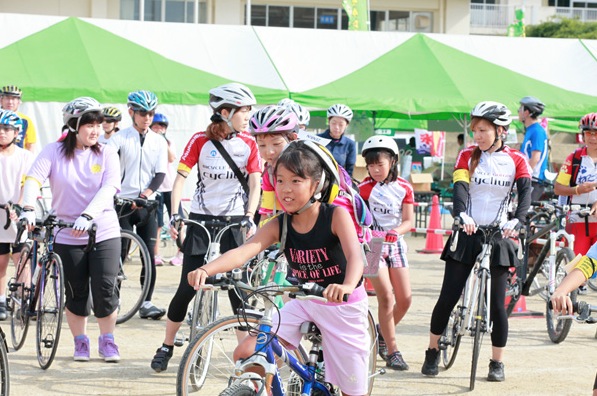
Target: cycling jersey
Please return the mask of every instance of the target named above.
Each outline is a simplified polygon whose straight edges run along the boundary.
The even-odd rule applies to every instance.
[[[189,172],[197,164],[198,178],[197,187],[191,205],[191,212],[199,214],[218,216],[243,216],[246,212],[246,202],[248,198],[241,183],[237,179],[231,168],[215,146],[207,137],[205,132],[198,132],[190,139],[181,157],[178,170]],[[222,146],[228,153],[243,175],[247,176],[252,173],[261,173],[262,165],[255,140],[249,133],[241,132],[228,139],[221,141]]]
[[[18,112],[16,113],[21,119],[23,123],[23,126],[21,130],[18,134],[16,138],[16,142],[15,143],[18,147],[25,148],[27,144],[32,144],[36,143],[37,139],[36,130],[34,125],[31,119],[27,116],[22,113]]]
[[[109,139],[107,145],[115,147],[120,157],[121,175],[122,189],[119,195],[125,198],[136,198],[148,187],[156,174],[161,173],[166,174],[168,165],[167,158],[167,143],[163,138],[150,131],[146,133],[142,143],[140,133],[132,126],[120,131]]]
[[[266,168],[262,175],[262,180],[261,185],[262,193],[261,202],[259,210],[260,214],[268,215],[272,215],[284,210],[282,205],[277,198],[275,191],[275,182],[273,179],[273,168],[268,164],[266,164]]]
[[[544,172],[547,168],[548,162],[548,140],[546,132],[540,124],[541,123],[536,122],[527,127],[521,148],[522,153],[530,160],[533,151],[537,151],[541,152],[540,158],[534,169],[532,169],[532,177],[536,178],[539,180],[545,180]]]
[[[583,147],[580,154],[581,158],[575,182],[575,186],[588,182],[597,182],[597,167],[590,156],[587,155],[587,148]],[[565,186],[570,186],[572,183],[572,167],[574,156],[574,151],[566,159],[564,163],[561,167],[555,182]],[[590,206],[597,201],[597,190],[582,194],[571,196],[571,204],[586,205]],[[569,217],[568,221],[571,223],[580,222],[584,222],[585,218],[580,218],[574,211]],[[589,216],[589,222],[597,222],[597,216],[591,215],[593,216]]]
[[[501,148],[492,153],[482,152],[477,166],[471,176],[469,169],[472,155],[476,147],[470,147],[461,151],[458,157],[453,176],[455,186],[454,207],[456,216],[463,210],[475,220],[476,224],[487,225],[495,221],[502,225],[508,220],[507,214],[510,195],[515,183],[524,178],[528,179],[528,188],[530,188],[530,170],[526,158],[519,152],[507,146]],[[516,213],[516,217],[523,223],[528,205],[531,191],[521,191],[519,186],[519,208]],[[457,186],[455,185],[460,182],[466,183],[468,187],[468,197],[462,197],[456,194]],[[465,206],[460,210],[464,202],[457,202],[457,200],[466,201]],[[528,193],[529,197],[524,196]]]
[[[361,196],[368,202],[373,218],[372,230],[377,231],[388,231],[398,227],[402,222],[402,209],[404,204],[414,204],[414,195],[412,187],[409,182],[399,176],[396,181],[385,183],[377,182],[370,177],[366,177],[359,186]]]
[[[0,173],[0,204],[5,204],[9,202],[18,203],[24,178],[32,163],[34,158],[32,153],[17,146],[11,155],[0,155],[0,169],[3,169]],[[17,233],[16,222],[12,221],[10,227],[4,231],[4,226],[6,223],[6,212],[0,209],[0,243],[14,243]],[[24,234],[23,241],[27,238]]]

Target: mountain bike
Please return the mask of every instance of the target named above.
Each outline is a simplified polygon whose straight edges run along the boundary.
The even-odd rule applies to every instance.
[[[34,229],[29,233],[31,243],[25,243],[15,270],[15,276],[10,279],[8,285],[9,295],[7,301],[7,306],[11,319],[11,337],[14,350],[18,350],[23,346],[31,318],[35,316],[37,325],[36,338],[36,348],[38,363],[43,370],[49,368],[54,359],[59,342],[64,308],[64,279],[61,259],[53,250],[56,229],[56,234],[66,228],[72,228],[75,223],[67,223],[57,219],[55,215],[51,214],[42,220],[37,220]],[[92,228],[88,231],[89,237],[88,244],[84,251],[90,251],[95,243],[96,224],[92,224]],[[19,221],[16,242],[20,241],[22,234],[27,226],[26,221]],[[40,250],[42,255],[37,255]]]
[[[484,237],[481,251],[477,257],[463,291],[461,302],[452,312],[447,326],[439,340],[439,347],[445,368],[449,369],[454,363],[461,344],[462,337],[468,333],[473,339],[473,348],[469,389],[474,391],[479,355],[484,334],[492,332],[492,324],[490,320],[491,280],[490,261],[493,244],[493,238],[497,235],[501,236],[501,230],[498,224],[493,224],[477,227]],[[454,236],[450,248],[453,252],[456,249],[460,227],[460,222],[457,217],[453,226]],[[522,249],[519,244],[518,257],[522,257]]]

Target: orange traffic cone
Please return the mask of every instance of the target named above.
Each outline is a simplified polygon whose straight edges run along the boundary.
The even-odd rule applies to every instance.
[[[439,199],[437,195],[434,195],[432,199],[431,211],[426,238],[426,242],[425,249],[419,250],[416,251],[420,253],[433,254],[437,254],[442,253],[444,243],[443,238],[441,234],[437,234],[433,231],[441,229],[441,218],[439,204]]]
[[[512,311],[510,317],[542,317],[544,316],[542,312],[528,311],[526,305],[526,300],[524,295],[521,295],[515,306]],[[507,297],[506,306],[508,305],[510,297]]]
[[[369,278],[365,278],[364,281],[365,288],[368,295],[371,296],[376,296],[376,293],[374,288]]]

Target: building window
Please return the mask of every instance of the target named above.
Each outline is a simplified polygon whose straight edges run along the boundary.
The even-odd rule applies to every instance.
[[[290,27],[290,7],[278,6],[268,6],[268,26],[279,27]]]
[[[293,7],[293,27],[298,28],[315,28],[315,8],[299,7]]]
[[[267,6],[263,5],[255,5],[251,7],[251,25],[256,26],[267,26]],[[245,12],[245,19],[246,17],[246,10]]]
[[[317,8],[317,20],[316,29],[338,29],[338,9],[330,8]]]
[[[144,21],[162,21],[161,14],[161,0],[144,0]]]
[[[557,7],[570,7],[570,1],[568,0],[549,0],[548,2],[548,6]]]
[[[120,13],[121,19],[130,20],[140,20],[140,2],[143,1],[143,20],[148,21],[174,22],[195,23],[195,8],[198,3],[198,23],[207,23],[207,0],[120,0]]]

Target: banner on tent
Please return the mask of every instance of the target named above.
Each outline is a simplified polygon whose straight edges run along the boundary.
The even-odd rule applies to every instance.
[[[421,129],[415,129],[415,133],[416,149],[419,154],[423,154],[430,155],[434,157],[443,157],[445,146],[445,131],[429,131]]]

